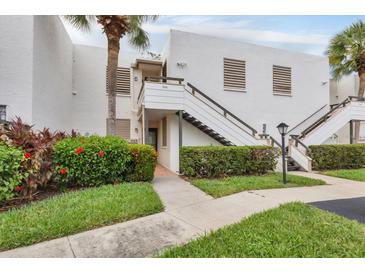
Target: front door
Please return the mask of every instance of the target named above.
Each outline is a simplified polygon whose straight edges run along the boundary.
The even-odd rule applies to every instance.
[[[156,151],[157,151],[157,128],[149,128],[148,133],[148,144],[153,146]]]

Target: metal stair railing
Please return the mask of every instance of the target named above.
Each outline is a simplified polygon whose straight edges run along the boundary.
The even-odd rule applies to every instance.
[[[322,116],[311,125],[301,132],[301,134],[296,138],[301,139],[302,139],[316,128],[325,122],[333,115],[335,111],[345,106],[354,100],[360,101],[364,101],[364,97],[350,96],[344,100],[340,103],[336,105],[331,105],[333,106],[330,111],[329,111],[325,114]]]

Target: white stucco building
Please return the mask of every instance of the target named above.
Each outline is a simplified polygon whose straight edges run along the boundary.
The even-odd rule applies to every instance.
[[[327,58],[190,33],[172,30],[159,60],[146,59],[121,52],[119,61],[117,107],[117,133],[132,142],[153,144],[158,151],[160,164],[178,172],[179,145],[250,145],[271,144],[270,136],[279,139],[276,127],[280,122],[285,122],[293,129],[291,133],[298,135],[322,114],[328,111],[330,103],[329,67]],[[73,44],[58,16],[0,16],[0,105],[3,116],[10,120],[17,116],[39,128],[48,127],[54,130],[75,130],[86,135],[96,134],[105,135],[107,112],[106,75],[107,49]]]

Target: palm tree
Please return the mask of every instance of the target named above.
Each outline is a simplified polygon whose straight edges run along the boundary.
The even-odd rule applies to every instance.
[[[153,21],[157,19],[157,16],[133,15],[68,15],[63,17],[76,28],[83,31],[89,31],[92,24],[95,21],[101,25],[103,31],[106,35],[108,44],[107,76],[108,82],[107,88],[108,98],[108,108],[107,131],[107,135],[116,135],[116,79],[120,46],[120,39],[126,35],[128,38],[131,45],[140,50],[143,50],[149,47],[149,38],[147,33],[142,28],[142,24],[150,20]]]
[[[327,53],[329,57],[329,61],[332,69],[332,73],[335,79],[339,79],[344,75],[348,75],[355,72],[358,74],[360,81],[358,93],[358,97],[364,97],[365,85],[365,22],[360,20],[347,28],[343,31],[332,38],[329,45]],[[355,121],[355,139],[358,143],[360,132],[360,121]]]

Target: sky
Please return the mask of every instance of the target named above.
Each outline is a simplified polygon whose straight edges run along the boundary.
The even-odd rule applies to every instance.
[[[167,39],[169,30],[174,29],[224,38],[231,40],[246,42],[272,47],[302,52],[317,55],[324,55],[329,41],[333,36],[354,22],[361,20],[365,20],[365,16],[266,16],[262,15],[258,16],[180,16],[160,16],[157,21],[151,23],[146,23],[143,27],[149,34],[151,47],[147,50],[156,53],[160,53]],[[107,43],[99,25],[96,22],[89,33],[84,33],[76,30],[66,22],[64,22],[66,28],[71,38],[74,43],[102,47],[106,47]],[[128,45],[127,39],[122,38],[121,50],[132,52],[136,51]]]

